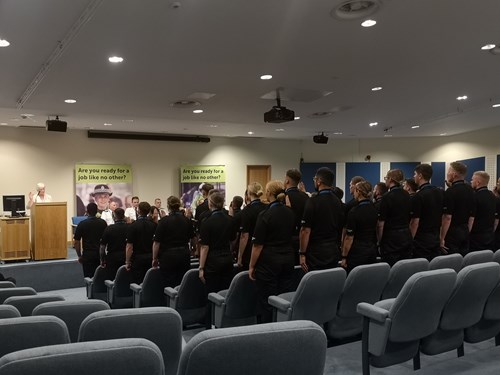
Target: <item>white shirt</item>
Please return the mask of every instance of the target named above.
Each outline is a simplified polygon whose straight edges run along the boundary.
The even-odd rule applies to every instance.
[[[135,209],[132,207],[130,207],[125,210],[125,218],[128,218],[134,221],[137,220],[136,213]]]
[[[109,209],[105,209],[101,214],[101,219],[105,220],[108,226],[114,224],[114,220],[113,218],[112,211]]]
[[[36,203],[41,203],[52,202],[52,197],[48,194],[44,194],[44,195],[43,199],[40,195],[36,195],[34,201]]]

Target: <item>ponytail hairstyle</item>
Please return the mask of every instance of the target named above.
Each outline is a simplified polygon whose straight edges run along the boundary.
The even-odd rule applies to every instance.
[[[263,188],[261,184],[257,182],[252,182],[254,183],[249,184],[247,189],[249,197],[255,197],[260,198],[264,193]]]
[[[268,182],[266,186],[266,191],[268,191],[269,195],[275,197],[278,202],[284,203],[285,199],[285,194],[284,185],[282,181],[277,180],[273,180],[273,181]]]

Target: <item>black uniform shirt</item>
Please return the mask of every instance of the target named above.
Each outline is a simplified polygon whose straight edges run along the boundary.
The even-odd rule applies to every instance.
[[[311,233],[309,239],[309,244],[317,244],[326,241],[331,241],[338,242],[341,226],[343,222],[343,213],[341,203],[337,196],[336,197],[330,189],[324,189],[307,201],[302,222],[302,226],[311,229]]]
[[[106,222],[102,219],[98,218],[94,216],[91,216],[86,219],[80,222],[76,228],[74,236],[74,240],[79,241],[83,239],[82,243],[82,247],[83,251],[99,251],[100,245],[100,240],[104,231],[107,226]]]
[[[128,226],[127,235],[127,243],[133,244],[133,250],[134,254],[140,253],[141,254],[152,254],[152,249],[153,239],[157,225],[153,222],[147,219],[147,217],[140,216],[138,219]]]
[[[190,239],[194,237],[194,229],[190,220],[184,216],[182,212],[176,211],[171,213],[167,216],[164,216],[158,223],[154,236],[154,241],[160,242],[160,252],[164,251],[170,248],[186,246]]]
[[[353,208],[358,205],[358,201],[353,197],[351,200],[346,203],[344,207],[345,216],[347,219],[348,214],[352,208]]]
[[[252,238],[257,218],[260,212],[261,212],[267,208],[267,205],[261,202],[260,199],[255,199],[249,204],[241,211],[241,222],[240,231],[243,233],[249,233],[249,236]]]
[[[115,224],[109,226],[105,229],[101,239],[101,245],[107,245],[107,252],[110,253],[121,252],[125,253],[126,245],[127,233],[128,225],[123,221],[116,221]]]
[[[272,202],[267,209],[259,214],[255,228],[254,235],[252,239],[254,244],[275,247],[291,247],[291,239],[294,232],[295,224],[295,217],[294,213],[290,208],[283,204],[278,202]]]
[[[377,212],[373,204],[367,199],[359,202],[359,204],[353,207],[349,212],[346,224],[346,236],[354,236],[352,247],[372,245],[376,245],[377,240],[376,233],[377,218],[378,218]]]
[[[200,233],[200,243],[209,247],[209,254],[222,253],[230,253],[230,242],[234,240],[236,236],[236,233],[232,217],[228,215],[222,210],[215,210],[208,219],[205,220]]]
[[[301,191],[296,187],[293,187],[286,189],[285,193],[288,198],[290,203],[290,207],[295,215],[295,224],[294,235],[298,235],[300,230],[301,224],[302,219],[306,203],[309,198],[307,194]]]
[[[417,193],[412,197],[412,203],[411,218],[419,218],[419,222],[418,231],[423,233],[426,232],[434,232],[439,231],[442,223],[443,205],[443,191],[427,182],[421,185]]]
[[[486,187],[482,187],[475,190],[475,198],[476,208],[473,225],[471,233],[483,233],[485,232],[492,233],[494,229],[494,223],[497,216],[497,199],[491,191]]]
[[[382,196],[379,213],[379,220],[384,222],[384,230],[390,230],[408,228],[409,224],[411,207],[411,199],[408,193],[399,186],[392,186],[387,193]]]
[[[443,213],[446,214],[452,215],[451,226],[463,225],[467,225],[470,217],[476,216],[475,215],[474,192],[471,186],[467,184],[462,180],[452,182],[452,186],[445,191]]]

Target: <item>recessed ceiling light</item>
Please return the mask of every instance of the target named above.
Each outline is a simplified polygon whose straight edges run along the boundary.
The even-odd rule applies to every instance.
[[[440,136],[445,136],[448,134],[446,133],[441,133]]]
[[[267,74],[260,76],[260,79],[263,80],[268,80],[272,79],[272,75],[268,74]]]
[[[74,99],[67,99],[63,101],[66,103],[71,104],[77,103],[76,102],[76,100]]]
[[[392,135],[390,134],[385,134],[384,137],[392,137]]]
[[[0,39],[0,47],[7,47],[10,45],[10,41],[9,43],[8,41],[4,39]]]
[[[116,56],[112,56],[108,58],[109,62],[114,63],[119,63],[123,62],[124,59],[122,57]]]
[[[300,120],[300,116],[296,116],[295,115],[294,120]]]
[[[253,135],[254,133],[255,132],[250,131],[246,134]]]
[[[460,96],[456,98],[456,99],[460,101],[465,100],[468,98],[466,95],[462,95],[464,96]]]
[[[344,133],[340,132],[335,132],[332,134],[337,135],[341,135]]]
[[[374,91],[378,91],[382,90],[382,87],[380,86],[376,87],[374,87],[370,90]]]
[[[496,104],[491,105],[493,106],[491,107],[496,108],[500,107],[500,103]]]
[[[127,123],[132,123],[135,121],[132,119],[124,119],[126,120],[122,120],[122,122]]]
[[[372,122],[368,124],[370,125],[368,126],[373,127],[378,125],[378,122]]]
[[[105,123],[102,125],[107,126],[112,126],[112,123]]]
[[[494,44],[485,44],[487,45],[483,45],[481,48],[481,50],[490,50],[495,48],[497,46]]]
[[[211,124],[213,125],[209,125],[209,127],[213,128],[217,128],[218,126],[219,125]]]
[[[9,124],[7,123],[4,122],[0,123],[0,125],[4,125],[4,126]]]
[[[198,114],[203,113],[203,110],[199,109],[195,109],[197,110],[193,110],[193,113]]]
[[[410,127],[413,129],[417,129],[421,126],[417,125],[415,125]]]
[[[279,129],[275,129],[275,131],[280,132],[282,132],[286,130],[282,128],[277,128]]]
[[[375,25],[376,25],[377,22],[374,20],[372,20],[368,19],[370,20],[366,20],[360,24],[362,25],[360,26],[367,27],[371,27]]]

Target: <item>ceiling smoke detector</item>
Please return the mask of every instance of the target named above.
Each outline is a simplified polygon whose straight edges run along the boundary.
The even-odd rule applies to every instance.
[[[186,108],[184,109],[194,108],[200,106],[201,104],[200,102],[192,100],[177,100],[179,101],[172,102],[170,105],[171,107],[176,108]]]
[[[346,1],[343,1],[330,12],[331,16],[339,19],[348,20],[353,20],[363,18],[371,15],[378,11],[382,5],[380,0],[350,0]]]

